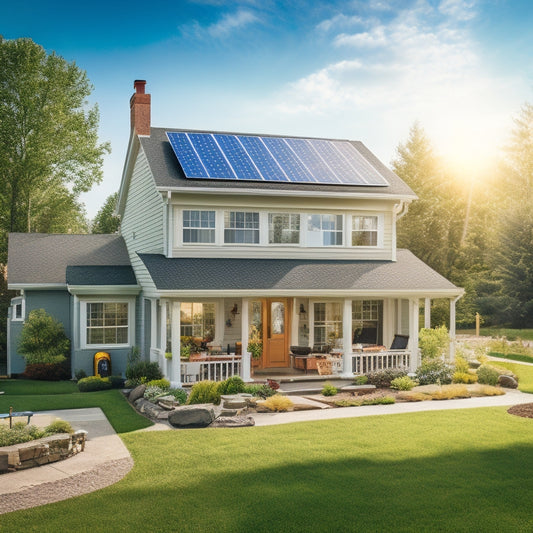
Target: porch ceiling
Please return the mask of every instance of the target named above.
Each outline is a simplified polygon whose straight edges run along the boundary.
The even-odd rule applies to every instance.
[[[324,291],[354,293],[402,293],[407,297],[408,293],[419,294],[423,293],[447,296],[460,295],[464,292],[428,266],[407,250],[398,250],[396,262],[387,261],[337,260],[257,259],[208,258],[167,258],[163,255],[151,254],[139,254],[159,291],[202,292],[244,291],[254,293],[265,291],[295,293]]]

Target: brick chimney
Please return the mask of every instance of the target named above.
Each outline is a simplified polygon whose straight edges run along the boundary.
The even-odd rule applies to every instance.
[[[151,99],[151,94],[145,94],[145,90],[146,80],[134,80],[134,86],[135,92],[130,99],[131,119],[131,127],[137,135],[149,136],[150,132],[151,118],[150,119]]]

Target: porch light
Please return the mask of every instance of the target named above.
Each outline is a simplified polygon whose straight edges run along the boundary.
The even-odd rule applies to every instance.
[[[238,313],[239,315],[238,309],[238,305],[236,302],[230,312],[231,316],[232,314],[233,319],[235,319],[235,317]]]
[[[306,315],[306,311],[303,303],[300,304],[299,313],[301,315]]]

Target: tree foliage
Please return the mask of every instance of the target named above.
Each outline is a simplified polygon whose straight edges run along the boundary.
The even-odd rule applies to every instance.
[[[98,212],[92,224],[92,234],[109,234],[116,233],[120,226],[120,218],[115,213],[115,211],[118,199],[118,192],[117,192],[107,198],[102,208]]]
[[[53,231],[78,231],[84,229],[84,221],[77,198],[80,193],[89,190],[94,183],[98,183],[102,176],[101,168],[103,155],[109,150],[108,145],[98,143],[97,129],[99,116],[97,105],[90,107],[87,101],[92,89],[85,73],[74,62],[70,63],[54,53],[49,54],[29,38],[6,40],[0,37],[0,147],[0,174],[3,186],[0,190],[0,263],[6,263],[6,232]]]
[[[46,313],[44,309],[38,309],[30,312],[21,332],[18,349],[24,358],[27,364],[52,363],[60,363],[66,360],[69,354],[70,346],[70,342],[66,335],[62,324],[51,316]]]

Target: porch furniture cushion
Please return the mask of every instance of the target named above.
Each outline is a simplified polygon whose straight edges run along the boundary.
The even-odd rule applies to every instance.
[[[409,339],[408,335],[395,334],[393,341],[390,348],[392,350],[403,350],[407,349]]]
[[[290,346],[290,350],[292,354],[297,355],[303,356],[308,355],[311,351],[311,347],[305,346]]]

